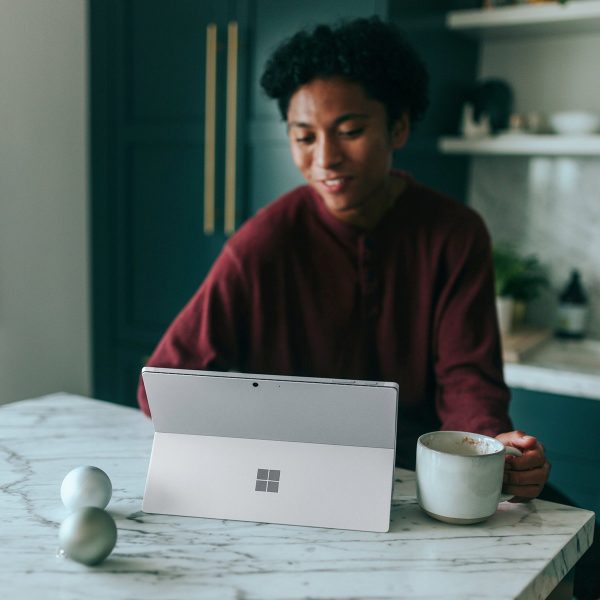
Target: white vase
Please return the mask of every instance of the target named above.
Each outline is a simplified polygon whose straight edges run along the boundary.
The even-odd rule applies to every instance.
[[[513,324],[514,300],[512,297],[496,297],[496,307],[499,327],[501,334],[507,334],[511,332]]]

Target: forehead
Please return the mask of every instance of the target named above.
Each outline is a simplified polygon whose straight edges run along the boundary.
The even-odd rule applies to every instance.
[[[368,97],[362,85],[339,77],[324,79],[316,79],[298,88],[292,96],[289,103],[287,119],[290,126],[301,124],[318,125],[334,121],[343,115],[361,115],[367,118],[385,118],[385,108],[383,103]]]

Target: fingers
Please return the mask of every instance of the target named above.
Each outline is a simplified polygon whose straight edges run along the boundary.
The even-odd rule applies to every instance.
[[[504,483],[515,486],[540,485],[544,485],[547,481],[550,470],[550,465],[546,460],[541,467],[524,470],[513,470],[509,468],[506,468],[504,474]]]
[[[539,445],[541,446],[535,437],[527,434],[521,430],[512,431],[501,434],[495,437],[505,445],[514,447],[524,451],[534,448]]]
[[[504,474],[504,479],[503,492],[515,496],[511,501],[519,501],[528,500],[537,497],[548,479],[551,466],[546,460],[541,467],[524,470],[514,470],[506,468]]]
[[[503,492],[514,496],[511,501],[516,502],[526,501],[538,496],[548,479],[550,470],[550,465],[546,459],[543,445],[533,436],[528,435],[520,429],[498,435],[497,439],[507,446],[518,448],[522,452],[521,456],[506,455],[505,462]]]
[[[544,451],[542,446],[538,444],[536,447],[530,450],[525,450],[521,456],[506,455],[505,461],[506,459],[507,468],[514,470],[525,470],[534,469],[543,466],[546,461]]]

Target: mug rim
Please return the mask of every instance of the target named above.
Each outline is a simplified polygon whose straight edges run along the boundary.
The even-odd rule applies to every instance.
[[[449,456],[453,456],[463,458],[473,458],[491,456],[495,456],[505,451],[505,447],[500,440],[487,435],[474,432],[459,431],[451,430],[439,430],[421,434],[417,440],[417,444],[424,447],[429,451]],[[496,451],[483,454],[466,455],[454,454],[454,453],[429,447],[423,441],[423,439],[429,436],[442,435],[446,434],[456,434],[468,436],[475,436],[479,438],[484,438],[500,445],[501,447]]]

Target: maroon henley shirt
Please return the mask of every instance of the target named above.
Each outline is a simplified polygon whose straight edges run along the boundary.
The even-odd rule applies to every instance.
[[[415,182],[408,175],[395,173],[408,181],[404,191],[373,231],[361,231],[338,220],[328,212],[319,196],[308,185],[293,190],[257,213],[228,241],[202,285],[172,323],[149,360],[148,366],[305,376],[394,381],[400,385],[398,427],[397,464],[413,467],[416,436],[435,429],[460,430],[494,435],[513,429],[508,414],[509,391],[504,383],[496,315],[490,238],[480,217],[469,208]],[[141,380],[137,399],[144,413],[150,412]]]

